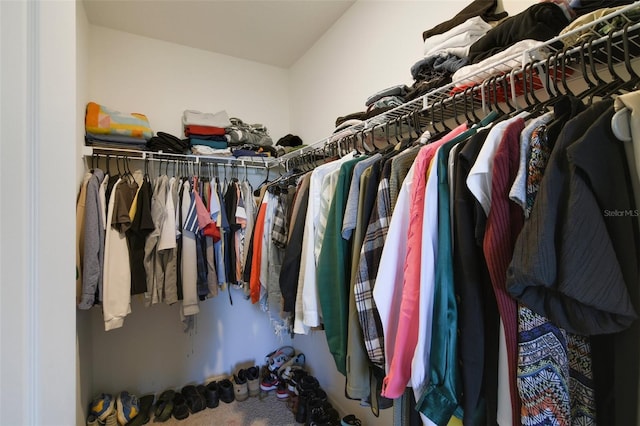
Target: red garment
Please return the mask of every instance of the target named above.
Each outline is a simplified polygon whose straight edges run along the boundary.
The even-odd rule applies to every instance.
[[[212,237],[214,242],[218,242],[221,238],[220,230],[216,223],[212,217],[212,222],[207,225],[207,226],[203,228],[203,235]],[[208,188],[208,198],[207,196],[209,202],[207,208],[208,211],[211,212],[211,203],[212,195],[216,196],[218,195],[212,194],[211,185],[209,185]]]
[[[225,135],[226,132],[224,128],[210,126],[194,125],[185,125],[184,130],[185,136],[188,137],[192,135],[204,135],[208,136],[215,135],[222,136],[220,135]]]
[[[411,377],[411,363],[419,337],[420,279],[421,245],[424,209],[424,201],[428,170],[438,148],[466,130],[467,126],[464,124],[457,127],[438,141],[421,148],[414,162],[414,172],[411,190],[409,213],[409,229],[407,239],[407,252],[404,264],[404,275],[401,304],[392,359],[387,375],[384,379],[382,389],[382,395],[391,399],[399,398],[404,392]]]
[[[524,223],[524,216],[522,208],[509,199],[509,193],[518,170],[520,153],[519,136],[524,127],[524,119],[518,118],[508,125],[503,135],[493,161],[491,196],[491,206],[487,220],[486,231],[483,242],[483,248],[500,315],[503,323],[506,341],[513,424],[520,424],[520,402],[517,386],[517,358],[518,354],[517,341],[518,326],[517,319],[517,302],[506,292],[506,280],[507,270],[513,255],[515,243]]]
[[[254,227],[253,238],[253,253],[251,266],[250,285],[250,292],[251,302],[255,304],[259,301],[261,285],[260,280],[261,259],[262,253],[262,238],[264,231],[264,221],[266,214],[267,203],[261,203]]]

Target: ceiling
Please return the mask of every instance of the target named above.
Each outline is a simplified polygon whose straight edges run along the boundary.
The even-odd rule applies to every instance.
[[[88,19],[91,24],[153,38],[288,69],[341,17],[356,0],[288,0],[282,1],[260,0],[83,0]]]

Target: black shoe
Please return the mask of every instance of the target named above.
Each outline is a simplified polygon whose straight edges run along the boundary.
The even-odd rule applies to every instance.
[[[194,414],[198,412],[203,410],[206,406],[206,401],[204,396],[198,392],[196,386],[192,385],[188,385],[182,388],[181,392],[185,399],[188,407],[191,413]]]
[[[342,426],[361,426],[362,424],[360,420],[354,415],[350,414],[342,418],[341,423]]]
[[[233,383],[228,379],[224,379],[218,383],[219,391],[219,399],[226,403],[231,403],[235,399]]]
[[[215,380],[206,385],[206,404],[208,408],[216,408],[219,404],[219,389],[218,384]]]
[[[154,413],[154,422],[162,422],[167,421],[171,417],[174,405],[173,400],[175,395],[175,391],[171,390],[165,390],[160,396],[157,401]]]
[[[295,414],[295,419],[297,423],[306,423],[308,411],[308,404],[309,400],[313,397],[314,391],[312,390],[301,390],[298,395],[298,399],[297,408]]]
[[[319,383],[317,379],[313,376],[309,375],[304,375],[299,379],[298,386],[298,392],[305,390],[310,390],[314,391],[319,388]]]
[[[182,393],[176,392],[173,399],[173,409],[172,413],[173,417],[179,420],[183,420],[189,416],[189,408],[187,404],[187,400],[185,398]]]
[[[314,426],[328,423],[328,418],[325,411],[325,401],[319,398],[312,398],[308,403],[308,413],[307,417],[306,426]]]

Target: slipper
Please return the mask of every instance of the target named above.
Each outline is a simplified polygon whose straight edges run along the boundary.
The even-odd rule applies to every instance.
[[[171,417],[174,405],[173,403],[173,399],[175,395],[175,391],[171,390],[165,390],[160,396],[157,401],[155,410],[154,415],[154,422],[165,422]]]
[[[148,395],[142,396],[139,400],[140,411],[139,411],[138,415],[128,422],[125,426],[138,426],[143,425],[149,422],[150,418],[150,411],[154,401],[155,397],[152,393]]]

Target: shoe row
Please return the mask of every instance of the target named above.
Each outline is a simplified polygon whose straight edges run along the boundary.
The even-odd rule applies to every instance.
[[[198,385],[187,385],[178,391],[170,389],[161,393],[156,401],[154,395],[146,395],[140,398],[123,390],[115,399],[111,394],[102,393],[91,402],[87,419],[87,426],[134,426],[146,424],[153,414],[153,422],[163,422],[173,417],[178,420],[186,419],[190,414],[194,414],[208,408],[216,408],[220,402],[230,403],[235,400],[244,401],[250,396],[256,396],[260,393],[259,378],[259,368],[254,366],[247,369],[242,369],[233,375],[233,381],[229,378]]]

